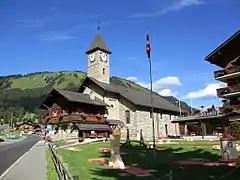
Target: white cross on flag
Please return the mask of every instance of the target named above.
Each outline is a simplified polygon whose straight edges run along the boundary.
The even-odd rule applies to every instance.
[[[151,52],[150,42],[149,33],[147,33],[146,38],[146,51],[148,58],[150,58]]]

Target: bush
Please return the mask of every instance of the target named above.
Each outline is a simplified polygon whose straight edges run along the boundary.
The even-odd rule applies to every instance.
[[[235,122],[230,123],[229,130],[231,135],[236,139],[240,139],[240,122],[237,121]]]

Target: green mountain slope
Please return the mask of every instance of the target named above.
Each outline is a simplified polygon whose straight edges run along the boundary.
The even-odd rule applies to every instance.
[[[6,121],[10,119],[11,114],[14,114],[15,119],[29,116],[25,113],[37,113],[40,117],[42,114],[37,108],[40,104],[46,97],[53,87],[61,89],[64,89],[76,91],[83,81],[86,75],[85,73],[78,71],[65,71],[61,72],[40,72],[32,73],[25,75],[13,75],[2,77],[0,77],[0,117]],[[136,83],[121,78],[113,77],[111,79],[111,83],[137,89],[143,91],[150,91]],[[181,103],[182,108],[188,111],[191,109],[185,102]],[[164,97],[173,103],[177,100],[173,97]]]

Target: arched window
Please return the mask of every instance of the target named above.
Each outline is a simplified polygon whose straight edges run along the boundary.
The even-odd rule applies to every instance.
[[[102,72],[104,76],[105,74],[105,68],[103,68],[103,72]]]
[[[128,110],[125,111],[126,124],[130,124],[130,111]]]

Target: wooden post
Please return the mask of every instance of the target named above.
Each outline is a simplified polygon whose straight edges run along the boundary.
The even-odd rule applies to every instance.
[[[127,127],[127,134],[126,141],[126,145],[130,145],[130,138],[129,129]]]
[[[144,140],[142,132],[142,129],[140,129],[140,146],[144,145]]]
[[[179,123],[179,132],[180,136],[185,136],[185,123]]]

